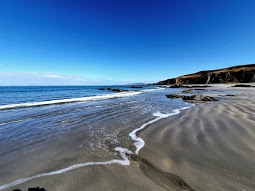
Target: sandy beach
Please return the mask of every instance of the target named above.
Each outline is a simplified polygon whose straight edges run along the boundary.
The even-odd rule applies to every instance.
[[[118,164],[99,165],[82,167],[60,174],[36,178],[18,185],[3,190],[9,190],[18,189],[25,190],[30,187],[43,187],[46,191],[95,190],[179,190],[218,191],[229,190],[234,191],[243,190],[247,191],[255,189],[255,118],[254,114],[255,110],[255,88],[231,88],[230,85],[217,85],[202,93],[214,96],[221,100],[217,102],[203,103],[195,104],[195,107],[184,110],[179,114],[168,117],[151,124],[136,134],[145,141],[145,146],[141,149],[138,155],[133,154],[129,155],[130,165],[125,166]],[[62,153],[62,155],[66,155],[67,159],[52,165],[48,166],[49,163],[42,162],[39,169],[57,169],[60,164],[69,164],[68,153]],[[76,156],[75,163],[83,162],[84,158],[79,158],[79,154],[73,155],[71,156]],[[56,154],[57,157],[61,151],[66,152],[67,148],[61,148],[61,143],[58,148],[61,149]],[[23,159],[21,155],[21,164],[28,165]],[[16,177],[24,177],[21,171]],[[129,150],[135,149],[131,142]],[[99,160],[109,160],[110,158],[105,157]],[[232,93],[235,96],[223,96]],[[47,159],[47,157],[43,157],[42,161]],[[47,149],[51,146],[47,144]],[[70,157],[70,161],[75,160]],[[30,154],[34,154],[32,150]]]
[[[234,97],[224,97],[220,101],[211,103],[198,104],[194,107],[182,112],[178,116],[173,116],[167,119],[163,119],[159,122],[151,126],[139,134],[146,141],[146,146],[141,150],[140,155],[164,171],[170,172],[183,178],[191,186],[196,190],[255,190],[255,118],[254,114],[255,110],[255,102],[254,97],[255,93],[255,89],[251,88],[227,88],[233,90]],[[220,89],[224,87],[229,87],[223,84]]]

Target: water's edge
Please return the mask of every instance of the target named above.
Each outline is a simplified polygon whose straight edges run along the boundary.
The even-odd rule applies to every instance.
[[[135,152],[131,151],[130,150],[126,148],[118,147],[114,148],[115,151],[119,152],[119,156],[124,160],[112,160],[101,162],[88,162],[76,164],[63,169],[58,170],[47,173],[43,173],[39,174],[29,177],[25,178],[21,178],[10,183],[0,186],[0,190],[2,190],[10,187],[15,186],[28,181],[34,179],[46,176],[55,175],[67,172],[68,171],[82,167],[94,165],[100,165],[115,164],[126,165],[130,165],[130,161],[128,157],[128,155],[133,154],[138,155],[140,150],[145,146],[145,144],[144,140],[136,135],[137,132],[142,130],[147,126],[161,119],[169,117],[175,115],[179,114],[181,111],[189,108],[195,106],[193,105],[189,106],[191,107],[181,107],[183,108],[173,110],[172,112],[167,114],[163,114],[159,112],[157,112],[153,114],[156,118],[144,124],[140,127],[135,129],[131,132],[130,131],[129,135],[132,139],[134,142],[135,140],[134,145],[136,148]]]

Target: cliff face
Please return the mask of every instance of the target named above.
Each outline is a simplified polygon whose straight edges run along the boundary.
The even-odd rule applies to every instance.
[[[195,73],[182,76],[175,78],[173,78],[158,82],[157,85],[179,84],[203,84],[224,83],[250,83],[255,82],[255,64],[251,64],[249,65],[245,65],[235,66],[227,68],[215,70],[202,71]]]

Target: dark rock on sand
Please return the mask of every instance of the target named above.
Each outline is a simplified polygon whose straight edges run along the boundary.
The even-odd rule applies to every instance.
[[[174,94],[167,94],[166,97],[169,98],[174,99],[178,98],[182,98],[182,100],[187,101],[201,102],[214,101],[218,101],[218,100],[212,97],[208,96],[207,96],[200,94],[189,96],[180,95]]]
[[[190,88],[190,86],[184,86],[180,84],[176,84],[169,87],[170,88]]]
[[[201,94],[197,94],[197,95],[188,96],[184,96],[182,99],[185,101],[196,101],[194,102],[199,101],[205,102],[210,101],[219,101],[213,97],[207,96]]]
[[[184,90],[180,93],[183,94],[187,94],[193,91],[204,91],[206,89],[187,89],[189,90]]]
[[[129,88],[142,88],[144,87],[138,86],[132,86]]]
[[[36,187],[38,188],[29,188],[28,191],[47,191],[43,188],[42,188]],[[17,189],[12,190],[15,191],[21,191],[23,190]]]
[[[183,95],[171,94],[167,94],[166,97],[169,98],[174,99],[179,98],[183,98],[185,96]]]
[[[187,89],[189,90],[184,90],[180,93],[183,94],[187,94],[191,92],[193,90],[191,89]]]
[[[107,90],[113,90],[111,88],[107,88]]]
[[[105,90],[105,88],[99,88],[99,90]]]
[[[187,86],[180,84],[176,84],[169,87],[170,88],[202,88],[213,87],[211,86]],[[203,89],[194,89],[197,90],[205,90]]]
[[[203,85],[199,86],[195,85],[196,86],[189,86],[192,88],[206,88],[211,87],[213,86]]]
[[[238,84],[231,87],[255,87],[255,86],[248,85],[242,84]]]
[[[29,188],[28,191],[47,191],[43,188],[42,188],[36,187],[38,188]]]

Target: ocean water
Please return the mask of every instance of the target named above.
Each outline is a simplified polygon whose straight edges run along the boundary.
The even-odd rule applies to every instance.
[[[192,106],[192,104],[185,103],[181,100],[172,100],[165,97],[165,94],[174,93],[176,90],[169,88],[162,88],[155,86],[143,86],[143,88],[130,88],[130,86],[60,86],[56,87],[0,87],[0,190],[40,177],[64,173],[73,169],[84,167],[90,165],[103,165],[115,163],[126,165],[131,164],[126,154],[136,154],[147,144],[136,133],[145,128],[149,128],[149,125],[163,118],[178,114],[182,110]],[[124,89],[130,91],[124,92],[114,92],[106,90],[99,90],[99,88],[109,88],[107,87]],[[44,162],[47,167],[52,165],[51,171],[45,171],[44,166]],[[40,163],[40,169],[35,165]]]
[[[75,98],[88,97],[99,95],[109,94],[115,92],[108,91],[103,91],[98,89],[101,88],[113,88],[111,89],[117,88],[127,90],[137,90],[140,88],[130,88],[133,86],[20,86],[14,87],[16,86],[13,86],[9,87],[0,87],[0,105],[16,104],[21,103],[39,102],[46,101],[59,100]],[[151,86],[144,86],[147,87],[143,89],[152,89],[155,87]]]

